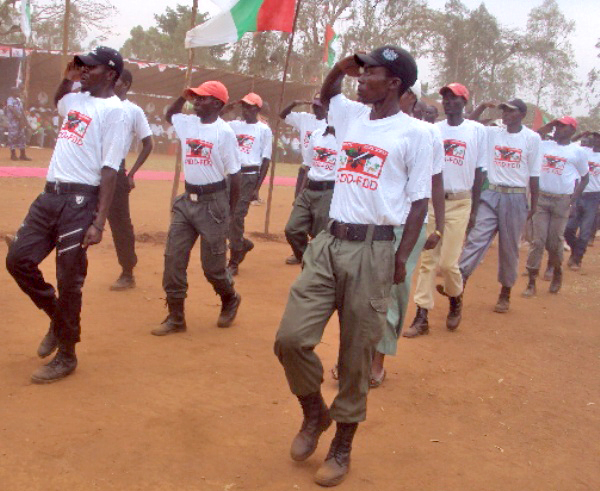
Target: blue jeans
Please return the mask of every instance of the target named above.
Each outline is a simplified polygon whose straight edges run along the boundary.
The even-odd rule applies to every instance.
[[[591,238],[594,228],[595,219],[600,203],[600,192],[589,192],[583,194],[577,201],[574,212],[570,217],[565,230],[565,239],[571,249],[571,254],[575,261],[580,262],[586,250],[588,242]],[[576,235],[579,228],[579,236]]]

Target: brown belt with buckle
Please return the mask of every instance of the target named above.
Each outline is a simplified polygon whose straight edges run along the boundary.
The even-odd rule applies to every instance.
[[[308,180],[307,184],[307,188],[310,190],[315,191],[322,191],[334,189],[335,181],[320,181]]]
[[[508,194],[525,194],[526,192],[526,188],[524,187],[513,187],[500,185],[490,184],[488,188],[489,190],[503,193]]]
[[[366,240],[369,228],[373,228],[373,235],[372,240],[377,241],[393,241],[395,237],[394,234],[394,227],[390,225],[379,225],[357,224],[342,223],[334,220],[330,223],[329,230],[333,236],[339,239],[351,241],[364,241]]]

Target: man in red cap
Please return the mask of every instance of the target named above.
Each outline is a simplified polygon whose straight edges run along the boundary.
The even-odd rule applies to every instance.
[[[228,267],[232,275],[237,275],[239,266],[248,252],[254,248],[253,242],[244,237],[245,221],[249,209],[250,203],[258,190],[267,172],[271,158],[272,146],[272,133],[270,127],[259,120],[258,116],[263,105],[262,99],[258,94],[249,93],[240,100],[225,106],[222,112],[224,114],[237,106],[241,107],[242,120],[234,120],[229,122],[236,135],[241,166],[241,186],[240,197],[232,214],[229,231],[230,258]]]
[[[294,101],[281,111],[280,118],[299,132],[300,136],[300,149],[302,157],[302,164],[299,169],[296,183],[295,198],[300,194],[305,179],[306,173],[312,162],[312,152],[310,148],[310,138],[313,132],[318,129],[323,130],[327,127],[327,109],[321,103],[318,93],[311,101]],[[286,259],[286,264],[291,265],[301,264],[296,252],[292,246],[293,255]],[[292,110],[301,105],[310,105],[312,109],[312,113]]]
[[[445,153],[443,174],[445,201],[445,219],[442,228],[435,226],[435,210],[430,205],[429,216],[428,235],[437,234],[440,240],[433,249],[424,251],[421,257],[421,263],[414,298],[417,308],[416,316],[411,325],[403,334],[404,337],[415,337],[429,332],[428,313],[434,306],[435,277],[438,266],[444,279],[441,290],[449,299],[450,306],[446,322],[447,328],[452,331],[457,329],[461,321],[462,305],[463,279],[458,264],[468,225],[474,223],[485,173],[486,159],[488,152],[486,128],[482,124],[464,118],[464,109],[469,99],[469,93],[466,87],[458,83],[451,83],[440,90],[446,119],[436,124],[442,135]]]
[[[568,221],[565,232],[565,238],[571,249],[571,255],[568,261],[569,268],[575,271],[580,270],[582,260],[590,241],[595,233],[595,223],[596,217],[599,212],[600,200],[600,132],[586,132],[585,136],[592,146],[587,152],[587,157],[589,173],[589,182],[583,192],[582,196],[576,202],[574,211]]]
[[[539,195],[536,213],[532,216],[533,236],[527,262],[529,282],[522,296],[527,298],[536,295],[536,280],[541,265],[544,248],[548,251],[549,257],[548,264],[552,271],[552,279],[549,289],[550,293],[558,293],[562,285],[562,265],[564,246],[563,238],[571,206],[577,202],[589,180],[587,153],[578,145],[572,143],[571,139],[576,132],[577,122],[574,118],[565,116],[541,127],[538,131],[543,140],[541,144],[542,164],[539,182]],[[552,130],[552,139],[544,139]]]
[[[225,86],[217,81],[208,81],[195,88],[189,88],[167,109],[166,120],[174,126],[182,148],[182,158],[185,180],[185,192],[176,198],[172,207],[172,217],[166,246],[163,282],[169,313],[161,326],[151,331],[153,335],[161,336],[186,331],[184,304],[188,289],[187,270],[191,251],[199,236],[201,240],[200,249],[202,268],[206,277],[222,300],[222,307],[217,323],[217,327],[230,327],[235,318],[242,298],[235,290],[232,278],[226,267],[226,241],[231,210],[235,209],[240,192],[240,165],[235,134],[231,127],[219,117],[223,107],[228,101],[228,92]],[[183,114],[182,109],[187,99],[193,104],[194,114]],[[228,198],[226,180],[228,175],[230,180],[230,192]]]
[[[54,100],[59,113],[64,119],[50,163],[44,190],[32,204],[26,217],[10,246],[6,260],[7,269],[19,286],[37,306],[50,317],[50,328],[38,348],[38,356],[44,358],[59,349],[52,361],[36,370],[31,378],[33,383],[42,384],[57,381],[73,373],[78,365],[74,346],[80,341],[81,325],[82,289],[87,273],[87,247],[101,242],[123,154],[125,128],[124,109],[113,89],[123,69],[123,59],[115,49],[100,46],[88,54],[79,56],[67,65],[62,82],[56,92]],[[56,272],[58,296],[54,287],[45,280],[38,266],[56,247]],[[73,83],[81,82],[81,92],[72,92]]]
[[[487,127],[489,147],[486,164],[489,188],[482,193],[474,225],[470,231],[459,261],[459,266],[465,282],[471,275],[482,260],[495,236],[499,234],[498,279],[502,286],[494,311],[500,313],[508,312],[510,304],[510,292],[517,278],[520,239],[527,218],[533,216],[537,207],[539,179],[541,168],[540,135],[521,124],[527,112],[527,105],[520,99],[514,99],[498,106],[502,111],[502,121],[505,127]],[[531,207],[528,213],[526,191],[528,184],[531,192]],[[480,112],[495,105],[488,103],[484,103]]]
[[[276,338],[274,349],[284,369],[292,393],[298,397],[304,416],[302,427],[292,443],[290,454],[293,460],[304,461],[315,452],[321,434],[336,420],[336,432],[325,461],[315,475],[315,481],[321,486],[333,486],[343,482],[349,470],[351,447],[359,422],[365,420],[372,357],[385,327],[388,300],[392,283],[401,283],[406,275],[406,262],[420,234],[430,196],[433,154],[432,134],[420,122],[401,112],[400,98],[417,80],[417,64],[408,52],[396,46],[384,46],[369,53],[346,57],[336,64],[326,78],[321,91],[321,101],[329,106],[329,122],[334,126],[340,149],[328,228],[311,241],[303,256],[303,270],[291,288],[287,305]],[[336,309],[340,320],[339,390],[330,410],[322,397],[323,367],[314,349],[320,341],[327,323]],[[342,82],[346,75],[358,77],[358,103],[342,95]],[[394,249],[394,227],[401,225],[407,215],[403,236],[396,253]]]

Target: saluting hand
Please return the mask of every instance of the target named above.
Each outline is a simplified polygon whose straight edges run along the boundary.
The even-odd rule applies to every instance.
[[[71,81],[76,82],[80,80],[81,74],[81,66],[77,65],[74,61],[70,61],[67,65],[64,72],[64,78]]]
[[[337,64],[338,66],[346,75],[354,77],[359,77],[361,74],[361,68],[356,62],[353,54],[344,58],[340,60]]]

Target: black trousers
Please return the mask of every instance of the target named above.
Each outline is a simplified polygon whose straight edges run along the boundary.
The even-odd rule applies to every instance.
[[[116,185],[113,200],[109,209],[108,220],[111,230],[119,264],[124,272],[131,272],[137,263],[137,257],[135,251],[135,236],[130,213],[129,198],[130,190],[123,160],[123,162],[118,172]]]
[[[9,249],[6,261],[7,269],[19,286],[32,300],[37,307],[45,311],[52,319],[52,327],[60,342],[72,343],[80,341],[80,317],[82,301],[82,289],[87,273],[87,252],[81,245],[85,234],[93,220],[97,205],[97,196],[93,194],[56,194],[42,192],[32,204],[26,217]],[[54,287],[45,280],[38,266],[50,253],[56,247],[56,269],[58,297]]]

